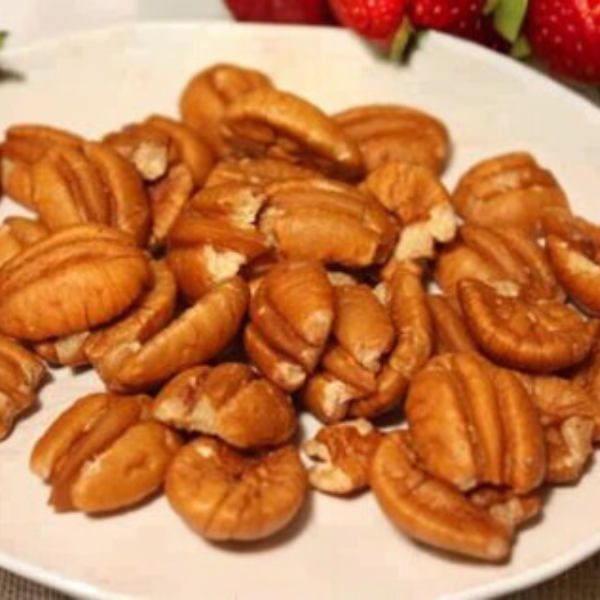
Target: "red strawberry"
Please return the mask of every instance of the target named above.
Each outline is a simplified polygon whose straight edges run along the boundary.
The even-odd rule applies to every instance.
[[[485,0],[412,0],[409,9],[409,15],[412,25],[418,29],[434,29],[468,39],[493,47],[499,47],[501,38],[495,30],[491,19],[484,15]]]
[[[404,18],[406,5],[406,0],[330,0],[331,7],[341,23],[365,37],[376,40],[388,40],[397,32]]]
[[[327,0],[224,0],[237,20],[275,23],[320,24],[328,24],[333,22]]]
[[[548,63],[551,69],[566,76],[600,85],[600,0],[530,0],[529,13],[526,27],[530,44],[535,55]]]

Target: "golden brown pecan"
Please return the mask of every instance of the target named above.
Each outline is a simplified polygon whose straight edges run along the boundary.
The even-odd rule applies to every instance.
[[[395,259],[400,261],[423,258],[431,258],[435,256],[436,244],[450,242],[455,236],[458,224],[458,219],[452,206],[448,192],[432,171],[425,167],[397,162],[387,162],[370,173],[361,185],[361,189],[372,196],[394,216],[400,229],[399,238],[394,253]]]
[[[355,140],[359,145],[367,171],[372,171],[386,162],[394,161],[425,166],[439,173],[443,170],[448,158],[450,141],[447,129],[439,120],[421,111],[408,107],[396,105],[369,105],[349,109],[334,116],[335,120],[340,124],[348,136]]]
[[[238,331],[247,308],[249,292],[246,285],[240,278],[234,278],[217,286],[163,329],[141,343],[142,337],[138,331],[136,340],[126,340],[111,346],[95,364],[96,369],[111,390],[124,391],[149,389],[190,367],[203,363],[215,356],[230,343]]]
[[[507,282],[492,286],[473,279],[462,279],[458,286],[458,294],[465,319],[473,336],[484,353],[503,366],[539,373],[546,373],[570,367],[581,362],[589,355],[598,333],[600,322],[586,319],[571,307],[554,300],[540,300],[524,298],[514,284]]]
[[[330,264],[337,264],[352,268],[361,267],[384,262],[390,254],[396,235],[393,221],[377,203],[350,186],[332,180],[308,179],[273,182],[266,187],[267,205],[260,215],[259,228],[276,250],[286,257],[317,260]]]
[[[243,158],[239,159],[228,159],[218,162],[210,174],[204,187],[214,187],[229,183],[242,183],[252,185],[264,185],[278,181],[319,178],[320,174],[314,170],[279,159],[267,158]]]
[[[301,262],[284,262],[271,269],[253,291],[250,307],[251,324],[245,330],[245,347],[250,358],[261,372],[269,379],[288,392],[297,390],[303,383],[307,374],[314,370],[330,333],[334,317],[334,300],[332,287],[322,266],[317,263]]]
[[[269,251],[267,242],[254,225],[256,215],[267,199],[263,192],[257,187],[239,183],[229,183],[217,187],[205,189],[193,198],[170,232],[169,241],[168,261],[182,291],[187,298],[193,301],[219,283],[236,275],[242,266],[251,263]]]
[[[539,234],[541,230],[541,214],[546,207],[568,208],[568,201],[563,191],[551,172],[539,166],[533,157],[526,153],[512,153],[485,160],[476,165],[463,175],[453,194],[453,203],[459,214],[468,222],[485,226],[517,228],[529,234]]]
[[[174,278],[164,263],[156,262],[151,264],[153,275],[153,284],[146,294],[126,313],[116,322],[90,332],[80,332],[67,337],[35,344],[35,351],[49,362],[62,365],[77,366],[96,363],[101,359],[102,355],[116,345],[136,341],[143,342],[166,325],[171,319],[175,310],[177,290]]]
[[[296,429],[296,415],[290,398],[269,381],[257,377],[249,366],[238,363],[222,363],[215,367],[200,366],[180,373],[163,388],[157,397],[153,407],[153,416],[158,420],[179,429],[217,436],[232,446],[241,449],[254,449],[267,446],[276,446],[289,441]]]
[[[268,87],[262,87],[241,96],[232,102],[226,110],[222,123],[222,135],[235,153],[256,157],[282,158],[292,162],[305,164],[334,177],[355,181],[362,175],[363,165],[359,148],[344,132],[341,127],[318,108],[300,97]]]
[[[370,473],[370,484],[382,509],[392,522],[406,534],[428,545],[487,561],[501,561],[510,554],[512,531],[490,516],[486,510],[472,503],[454,487],[425,473],[419,466],[415,454],[409,446],[406,433],[396,432],[387,436],[380,444],[373,458]]]
[[[269,537],[289,525],[305,503],[307,492],[307,475],[296,449],[290,446],[255,456],[243,455],[232,450],[224,443],[208,437],[201,437],[186,446],[177,454],[168,471],[165,490],[171,506],[187,524],[191,528],[202,536],[215,541],[251,541]]]
[[[427,303],[434,327],[434,354],[443,354],[447,352],[476,352],[478,348],[455,302],[441,295],[427,295]]]
[[[483,484],[508,487],[519,494],[525,494],[538,487],[544,479],[546,468],[546,457],[543,428],[533,401],[517,377],[509,371],[497,368],[473,353],[456,353],[433,358],[413,379],[407,397],[405,411],[411,434],[414,448],[426,472],[465,491]]]
[[[43,239],[49,235],[48,229],[41,223],[25,217],[8,217],[4,222],[0,228],[0,267],[23,250],[38,241]]]
[[[80,399],[57,419],[37,442],[31,456],[31,469],[52,486],[50,504],[59,512],[78,510],[90,513],[108,512],[134,505],[151,494],[162,485],[169,464],[180,446],[179,438],[163,424],[143,420],[149,408],[150,398],[143,396],[116,396],[108,394],[93,394]]]
[[[48,149],[59,147],[79,148],[84,140],[78,136],[66,131],[43,125],[22,124],[10,127],[6,133],[6,138],[0,149],[1,159],[1,171],[2,189],[12,198],[30,208],[34,208],[33,187],[31,168],[33,164],[42,158]]]
[[[46,370],[43,364],[35,355],[8,338],[0,335],[0,441],[6,437],[10,432],[16,419],[34,404],[37,390],[45,377]]]
[[[302,446],[304,453],[316,463],[309,469],[309,482],[316,490],[335,495],[346,495],[360,491],[368,487],[368,475],[372,458],[379,444],[384,436],[366,420],[360,419],[321,428],[313,439],[306,441]]]
[[[573,483],[580,479],[589,463],[593,453],[594,423],[589,419],[578,417],[572,417],[563,421],[559,426],[546,428],[546,439],[548,451],[548,466],[547,481],[553,483]]]
[[[131,306],[151,283],[152,275],[148,259],[124,233],[103,226],[90,224],[73,227],[56,233],[26,249],[4,265],[0,273],[0,332],[10,336],[35,341],[64,336],[92,329],[116,318]]]
[[[230,64],[218,64],[210,68],[197,73],[188,83],[180,98],[179,107],[180,113],[184,122],[195,130],[211,147],[216,154],[223,155],[228,151],[220,131],[221,123],[230,104],[240,97],[254,90],[273,87],[269,77],[259,71]]]
[[[110,225],[128,234],[140,247],[146,244],[149,235],[150,219],[148,200],[140,178],[133,167],[107,144],[83,144],[82,149],[64,148],[50,150],[32,168],[34,190],[33,199],[41,220],[50,230],[55,231],[77,224],[90,222]]]
[[[484,227],[468,224],[460,228],[458,241],[442,251],[436,263],[435,275],[436,281],[448,296],[455,297],[460,279],[473,278],[491,284],[508,280],[519,286],[528,297],[563,299],[564,295],[557,282],[544,250],[531,238],[517,229]]]

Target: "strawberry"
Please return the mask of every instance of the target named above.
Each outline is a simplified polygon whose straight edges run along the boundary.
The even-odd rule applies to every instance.
[[[406,0],[330,0],[331,7],[341,23],[365,37],[376,40],[390,40],[398,30],[405,16]]]
[[[495,30],[491,19],[484,14],[486,0],[412,0],[409,7],[409,17],[413,26],[418,29],[433,29],[441,31],[484,44],[491,47],[501,47],[500,36]]]
[[[225,0],[228,7],[237,20],[276,23],[301,24],[329,24],[333,22],[327,0]]]
[[[534,55],[548,63],[552,70],[568,77],[595,84],[600,84],[600,0],[530,0],[529,12],[526,27],[529,41]]]

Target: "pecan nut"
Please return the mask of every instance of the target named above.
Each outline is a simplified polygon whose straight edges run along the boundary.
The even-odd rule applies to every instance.
[[[544,251],[535,241],[519,230],[507,228],[491,228],[468,224],[460,228],[458,241],[442,251],[436,263],[435,274],[436,281],[448,296],[455,297],[460,279],[473,278],[491,284],[506,281],[510,281],[519,286],[528,297],[535,297],[562,300],[564,296]]]
[[[484,353],[499,364],[504,366],[533,372],[546,373],[567,368],[581,362],[590,354],[600,326],[600,322],[586,319],[569,306],[553,300],[540,300],[524,298],[514,284],[506,282],[491,286],[473,279],[464,279],[459,282],[458,293],[463,313],[473,336]]]
[[[6,138],[1,147],[1,164],[0,168],[2,188],[10,197],[30,208],[35,208],[33,193],[32,166],[43,157],[49,149],[57,147],[66,147],[76,149],[83,144],[84,140],[78,136],[66,131],[43,125],[24,124],[10,127],[6,133]]]
[[[281,158],[313,167],[331,176],[349,180],[357,180],[363,173],[362,158],[358,146],[347,136],[339,125],[314,105],[292,94],[279,91],[269,87],[263,87],[243,95],[232,102],[226,110],[222,123],[222,135],[233,151],[251,156]]]
[[[287,527],[297,515],[306,500],[307,488],[307,474],[296,449],[290,446],[255,456],[243,455],[231,449],[224,443],[208,437],[200,437],[180,450],[169,468],[165,488],[167,497],[172,507],[191,529],[206,538],[217,541],[251,541],[266,538]]]
[[[309,470],[309,481],[312,487],[320,491],[334,495],[347,495],[363,490],[368,487],[368,476],[372,458],[384,435],[373,427],[368,421],[360,419],[353,421],[348,421],[320,429],[315,437],[305,442],[302,446],[303,452],[316,463]]]
[[[334,318],[334,293],[325,271],[319,263],[297,262],[285,262],[273,267],[259,283],[253,292],[250,304],[251,323],[245,329],[245,347],[250,358],[261,372],[269,379],[288,392],[295,391],[303,384],[307,374],[314,370],[330,333]]]
[[[497,368],[474,354],[446,354],[432,360],[413,379],[407,396],[405,411],[411,433],[414,449],[427,472],[465,491],[483,484],[509,487],[519,494],[525,494],[538,487],[545,477],[546,457],[543,429],[534,403],[517,377],[508,371]]]
[[[259,217],[259,228],[277,251],[287,257],[321,261],[328,264],[337,264],[352,268],[369,266],[386,260],[393,246],[396,237],[393,221],[378,204],[354,188],[335,181],[320,178],[274,182],[266,187],[267,205]]]
[[[117,343],[101,355],[95,366],[99,374],[111,390],[126,391],[149,389],[190,367],[200,364],[214,357],[228,345],[237,333],[247,308],[249,292],[246,285],[241,279],[235,278],[216,287],[164,328],[144,342],[138,341],[144,337],[139,335],[136,340]]]
[[[217,436],[232,446],[241,449],[254,449],[266,446],[275,446],[288,442],[296,430],[296,415],[290,398],[269,381],[257,377],[249,366],[237,363],[222,363],[213,368],[201,366],[180,373],[161,390],[153,406],[153,417],[160,421],[182,430]]]
[[[119,316],[136,301],[152,281],[152,274],[147,257],[134,246],[129,237],[115,230],[99,225],[82,225],[58,232],[26,249],[4,265],[0,273],[0,331],[8,336],[35,341],[87,331]]]
[[[396,105],[372,105],[352,108],[335,115],[335,120],[340,124],[347,135],[359,145],[367,171],[371,172],[386,162],[395,161],[428,167],[438,173],[442,171],[448,159],[450,142],[447,129],[439,120],[421,111],[408,107]]]
[[[460,313],[460,309],[453,301],[446,297],[441,295],[427,295],[427,303],[434,327],[434,349],[433,354],[443,354],[449,352],[476,352],[478,348],[469,330]]]
[[[77,510],[92,513],[108,512],[131,506],[146,498],[162,485],[169,464],[181,445],[178,436],[162,424],[143,420],[149,408],[150,398],[142,396],[122,397],[105,394],[94,394],[80,399],[57,419],[37,442],[31,456],[31,469],[52,486],[50,504],[59,512]]]
[[[90,222],[110,225],[130,235],[138,245],[144,246],[148,238],[150,223],[148,200],[140,178],[133,167],[107,144],[85,143],[81,149],[63,148],[50,150],[32,168],[34,192],[33,199],[41,220],[50,230],[55,231],[77,224]]]
[[[373,458],[370,473],[370,484],[383,511],[397,527],[409,536],[423,543],[445,550],[488,561],[501,561],[510,554],[512,532],[502,524],[490,516],[486,510],[472,503],[454,487],[427,474],[419,467],[417,459],[409,445],[406,433],[396,432],[387,436],[380,444]]]
[[[34,404],[37,390],[41,384],[46,374],[46,370],[42,362],[33,354],[10,339],[0,336],[0,441],[6,437],[10,432],[16,419]]]
[[[533,157],[526,153],[512,153],[485,160],[471,168],[460,180],[453,194],[453,203],[459,214],[468,222],[485,226],[500,227],[513,227],[534,235],[541,233],[541,217],[543,210],[549,207],[569,208],[568,200],[560,186],[551,172],[539,166]]]
[[[190,80],[182,94],[179,105],[180,113],[184,122],[198,132],[211,147],[215,153],[221,155],[226,154],[227,147],[221,135],[220,127],[227,109],[236,99],[254,90],[273,87],[269,77],[259,71],[230,64],[218,64],[197,74]]]
[[[437,243],[448,243],[454,238],[458,225],[458,220],[446,189],[431,170],[425,167],[397,162],[387,162],[370,173],[361,185],[361,189],[371,195],[394,216],[400,229],[399,239],[394,252],[395,259],[399,261],[434,257]]]

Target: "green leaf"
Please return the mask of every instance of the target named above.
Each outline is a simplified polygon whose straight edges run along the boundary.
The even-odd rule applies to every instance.
[[[3,47],[9,34],[7,31],[0,31],[0,49]]]
[[[524,59],[530,56],[532,52],[528,41],[525,35],[521,35],[517,40],[512,47],[510,52],[511,56],[517,59]]]
[[[486,0],[483,11],[485,15],[489,15],[495,12],[496,9],[501,1],[502,0]]]
[[[494,12],[494,25],[497,31],[508,41],[515,43],[519,37],[526,14],[528,6],[528,0],[500,0],[497,5]]]
[[[394,35],[389,51],[389,56],[392,61],[397,62],[401,62],[404,58],[408,47],[415,31],[409,19],[405,17],[403,20],[401,25]]]

